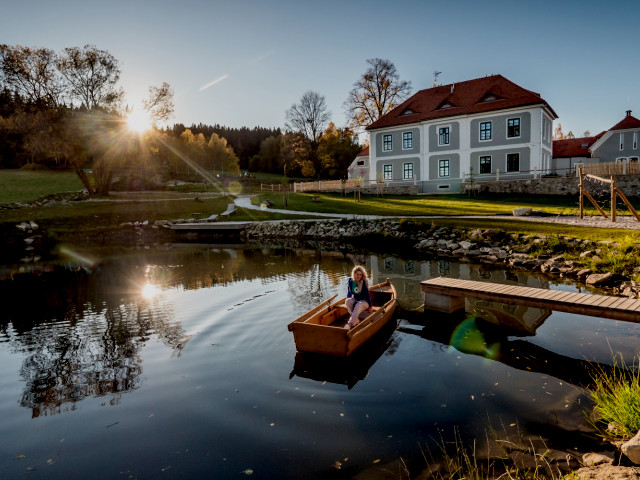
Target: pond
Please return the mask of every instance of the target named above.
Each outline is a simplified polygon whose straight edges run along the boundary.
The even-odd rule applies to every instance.
[[[372,477],[377,469],[397,469],[401,458],[414,472],[426,467],[421,452],[436,439],[450,439],[457,433],[466,439],[481,438],[490,427],[509,435],[538,435],[557,448],[583,450],[597,443],[583,416],[590,403],[579,385],[588,382],[588,362],[610,364],[615,353],[632,362],[640,344],[640,324],[478,302],[467,305],[467,319],[429,316],[419,311],[423,300],[419,281],[438,275],[577,291],[572,284],[552,284],[541,278],[482,266],[388,255],[294,248],[210,244],[174,246],[165,250],[141,251],[112,258],[91,269],[67,265],[35,272],[5,275],[0,284],[4,307],[0,316],[0,473],[3,478],[265,478],[298,479]],[[287,324],[320,301],[344,292],[347,275],[355,263],[365,264],[376,282],[390,277],[399,295],[398,328],[385,333],[351,362],[298,355]]]

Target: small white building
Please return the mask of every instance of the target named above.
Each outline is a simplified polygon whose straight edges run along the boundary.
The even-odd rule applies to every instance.
[[[369,146],[366,146],[359,152],[354,160],[350,165],[347,171],[347,178],[350,179],[361,178],[365,179],[369,178],[369,169],[370,165],[369,150]]]

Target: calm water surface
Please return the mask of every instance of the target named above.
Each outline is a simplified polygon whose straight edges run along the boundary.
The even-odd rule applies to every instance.
[[[366,479],[378,468],[396,468],[401,456],[412,469],[424,467],[420,450],[435,438],[451,438],[457,427],[465,438],[481,437],[489,424],[506,434],[538,434],[556,448],[581,449],[595,441],[582,413],[589,404],[578,384],[588,380],[585,360],[611,364],[612,351],[631,361],[638,352],[640,324],[477,302],[469,305],[467,320],[429,317],[413,311],[423,303],[419,281],[440,275],[576,291],[573,285],[551,285],[543,279],[476,266],[375,255],[352,256],[337,252],[207,245],[139,253],[104,262],[93,270],[60,268],[37,275],[18,274],[0,281],[0,294],[5,308],[0,314],[0,478],[350,478],[359,473]],[[366,264],[375,281],[391,278],[399,293],[398,328],[383,335],[369,350],[350,363],[297,354],[287,324],[315,304],[336,293],[343,295],[346,278],[354,262]],[[510,326],[498,328],[486,320]]]

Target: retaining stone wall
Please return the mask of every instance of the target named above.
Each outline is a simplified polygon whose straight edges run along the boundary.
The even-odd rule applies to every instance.
[[[504,180],[493,182],[481,183],[480,191],[490,193],[515,193],[548,195],[579,195],[579,179],[575,177],[571,178],[563,177],[545,177],[536,179]],[[627,197],[640,197],[640,175],[621,175],[616,177],[616,184]],[[597,184],[600,190],[609,190],[609,184]],[[587,191],[593,194],[593,188],[587,183]]]

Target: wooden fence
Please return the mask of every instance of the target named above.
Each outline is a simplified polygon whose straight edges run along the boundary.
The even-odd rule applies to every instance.
[[[599,163],[585,164],[580,166],[582,169],[583,174],[598,175],[617,175],[636,174],[640,174],[640,163],[636,162],[612,162],[608,163]]]
[[[284,188],[283,184],[265,184],[261,183],[260,186],[260,190],[263,191],[270,191],[272,192],[276,191],[280,192],[284,190]],[[292,191],[292,186],[290,185],[286,185],[287,191]]]

